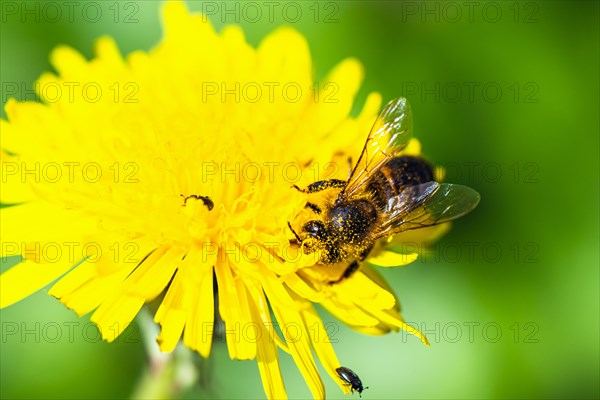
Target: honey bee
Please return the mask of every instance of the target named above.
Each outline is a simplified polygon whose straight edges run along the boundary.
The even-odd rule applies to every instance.
[[[340,191],[328,203],[321,207],[311,202],[305,205],[317,216],[304,224],[298,234],[288,221],[288,225],[295,237],[295,242],[303,247],[305,254],[321,250],[320,264],[332,264],[349,261],[349,265],[337,282],[348,277],[359,268],[359,263],[367,257],[377,240],[405,231],[435,225],[459,218],[474,209],[480,200],[479,194],[467,186],[435,182],[432,165],[423,158],[399,154],[407,145],[412,135],[412,115],[408,101],[404,98],[398,98],[387,104],[376,120],[369,134],[363,149],[347,180],[332,179],[315,182],[303,189],[293,185],[298,190],[305,193],[314,193],[329,189]]]

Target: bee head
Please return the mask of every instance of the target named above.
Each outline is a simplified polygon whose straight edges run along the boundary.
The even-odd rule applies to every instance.
[[[305,253],[308,254],[318,250],[322,251],[320,262],[326,264],[332,264],[343,260],[347,255],[341,251],[335,237],[331,235],[330,229],[328,227],[323,221],[317,220],[311,220],[303,225],[302,232],[305,236],[305,240],[302,241]]]

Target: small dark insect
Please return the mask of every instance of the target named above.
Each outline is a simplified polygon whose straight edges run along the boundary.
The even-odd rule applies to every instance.
[[[360,262],[366,259],[377,240],[405,231],[439,224],[459,218],[474,209],[479,201],[479,194],[474,190],[465,186],[436,182],[432,165],[422,158],[401,154],[412,136],[412,117],[409,104],[404,97],[390,102],[383,110],[372,127],[362,151],[347,181],[336,179],[314,182],[304,189],[294,185],[295,189],[308,194],[328,190],[337,190],[337,195],[321,206],[308,202],[305,206],[315,213],[315,218],[306,222],[298,233],[289,225],[296,239],[292,242],[303,245],[305,254],[321,250],[320,264],[330,264],[349,261],[349,266],[338,281],[348,277],[360,267]]]
[[[199,200],[201,200],[208,209],[210,211],[214,208],[214,204],[212,200],[207,196],[205,196],[197,195],[193,194],[189,196],[184,196],[182,193],[181,195],[184,199],[183,206],[185,206],[187,202],[188,199],[193,198]]]
[[[351,385],[351,391],[353,392],[355,391],[359,393],[359,397],[362,397],[361,393],[364,389],[368,389],[368,387],[364,387],[360,379],[357,374],[350,369],[346,367],[340,367],[336,369],[336,371],[341,379],[345,382]]]

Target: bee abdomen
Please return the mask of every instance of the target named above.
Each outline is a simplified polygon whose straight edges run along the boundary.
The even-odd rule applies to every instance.
[[[372,176],[367,186],[367,190],[372,194],[372,199],[379,209],[385,209],[388,199],[395,196],[396,192],[387,167],[384,165]]]
[[[404,187],[417,185],[429,182],[434,180],[434,173],[432,165],[422,158],[411,156],[402,156],[391,159],[384,167],[389,169],[389,174],[393,183],[395,192],[397,193],[401,192]]]
[[[419,157],[409,156],[393,157],[373,175],[367,187],[373,195],[373,201],[381,208],[385,208],[389,199],[399,194],[405,187],[417,185],[428,182],[433,181],[434,177],[433,167],[425,160]]]

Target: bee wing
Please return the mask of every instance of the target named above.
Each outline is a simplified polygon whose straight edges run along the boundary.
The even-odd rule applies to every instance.
[[[371,175],[387,161],[397,155],[408,143],[412,135],[412,114],[409,103],[406,98],[399,98],[389,102],[377,118],[369,134],[360,156],[351,173],[348,182],[339,195],[340,200],[349,197],[365,184]]]
[[[377,238],[386,237],[403,231],[435,225],[456,219],[472,211],[478,205],[480,198],[479,193],[467,186],[433,182],[407,187],[399,194],[390,199],[384,211],[385,220],[376,234]]]

